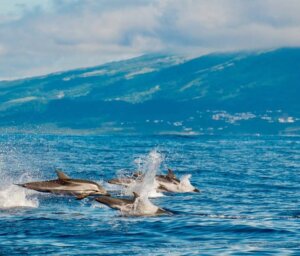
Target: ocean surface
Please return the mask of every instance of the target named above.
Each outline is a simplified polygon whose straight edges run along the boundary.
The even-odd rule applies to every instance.
[[[279,136],[207,136],[191,137],[169,136],[69,136],[47,135],[0,135],[0,255],[300,255],[300,138]],[[191,174],[191,183],[202,191],[199,193],[166,194],[162,197],[149,199],[156,205],[172,211],[173,215],[149,217],[125,217],[118,212],[94,201],[92,197],[79,201],[72,197],[53,195],[26,190],[13,184],[18,183],[56,178],[55,169],[60,168],[73,178],[80,178],[93,180],[102,184],[109,190],[117,189],[105,182],[111,178],[133,172],[144,161],[151,161],[149,154],[154,150],[162,159],[160,166],[155,166],[157,173],[165,173],[167,168],[173,168],[178,177]]]

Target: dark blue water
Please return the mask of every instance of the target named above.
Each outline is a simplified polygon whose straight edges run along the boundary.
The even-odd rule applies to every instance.
[[[233,137],[122,137],[60,136],[2,135],[0,139],[0,255],[83,255],[275,255],[300,255],[300,210],[299,206],[300,190],[300,137],[257,137],[253,136]],[[173,216],[145,217],[122,217],[118,212],[99,204],[91,199],[80,201],[67,197],[36,193],[26,192],[21,188],[16,188],[11,184],[15,182],[49,179],[55,178],[54,168],[60,167],[73,178],[85,178],[104,183],[124,169],[136,169],[134,160],[149,153],[152,149],[157,149],[165,157],[160,169],[161,173],[167,167],[173,168],[178,176],[192,174],[191,182],[202,191],[201,193],[169,194],[164,197],[152,199],[155,204],[176,212]],[[34,207],[19,207],[23,205]]]

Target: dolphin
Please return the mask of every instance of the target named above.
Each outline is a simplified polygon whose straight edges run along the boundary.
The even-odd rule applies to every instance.
[[[135,199],[139,196],[134,192],[133,191],[134,197],[129,199],[121,198],[115,198],[107,196],[96,197],[98,198],[94,199],[98,202],[108,206],[113,209],[122,210],[123,207],[127,205],[133,205]]]
[[[128,187],[133,184],[136,180],[136,178],[134,177],[128,177],[123,178],[117,178],[109,180],[108,183],[117,185],[121,185],[127,187]]]
[[[134,183],[143,179],[144,175],[142,172],[138,171],[139,172],[134,172],[131,176],[127,176],[125,177],[112,179],[107,181],[108,183],[117,185],[121,185],[127,187],[131,186]]]
[[[96,201],[109,207],[113,209],[120,210],[124,215],[139,216],[151,216],[165,214],[171,214],[171,212],[170,212],[158,207],[151,203],[147,197],[141,197],[135,192],[133,192],[133,198],[127,199],[119,198],[115,198],[106,196],[102,196],[95,199]]]
[[[105,195],[109,196],[106,190],[101,186],[95,182],[86,180],[76,179],[72,179],[70,178],[60,170],[56,170],[57,175],[58,179],[54,180],[42,181],[32,182],[21,184],[15,184],[28,189],[35,190],[41,192],[52,193],[57,194],[72,195],[76,196],[78,200],[84,199],[88,196],[93,195]]]
[[[178,179],[174,173],[173,170],[169,169],[167,175],[157,175],[156,174],[155,179],[158,185],[157,187],[157,191],[160,192],[182,192],[180,193],[187,192],[201,192],[191,184],[187,178],[183,181]],[[112,184],[121,185],[127,187],[129,187],[136,182],[142,181],[143,177],[144,177],[142,173],[138,172],[139,173],[134,173],[131,177],[119,178],[109,180],[108,183]]]
[[[179,180],[171,169],[168,169],[168,174],[166,175],[158,175],[156,176],[156,180],[158,184],[158,190],[162,192],[200,192],[200,190],[199,190],[192,185],[189,180],[190,175],[185,177],[181,180]]]

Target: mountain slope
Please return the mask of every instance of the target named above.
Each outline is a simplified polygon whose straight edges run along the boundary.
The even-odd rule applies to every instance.
[[[109,63],[101,66],[57,73],[45,76],[12,81],[0,81],[0,126],[20,130],[38,130],[46,132],[69,131],[100,133],[122,132],[127,133],[173,133],[186,134],[209,133],[266,133],[270,134],[287,133],[299,133],[299,114],[300,48],[286,48],[271,51],[259,52],[248,52],[221,54],[212,54],[194,59],[187,60],[174,56],[148,55],[125,61]]]

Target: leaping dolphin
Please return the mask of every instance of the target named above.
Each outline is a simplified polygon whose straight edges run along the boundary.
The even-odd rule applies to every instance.
[[[143,173],[138,171],[138,172],[133,173],[131,176],[127,176],[125,177],[112,179],[107,181],[108,183],[117,185],[121,185],[127,187],[131,186],[134,183],[143,179],[144,175]]]
[[[57,175],[58,179],[54,180],[42,181],[32,182],[21,184],[15,184],[25,188],[42,192],[58,194],[71,195],[77,196],[78,201],[91,195],[105,195],[109,196],[106,190],[101,186],[95,182],[86,180],[78,179],[72,179],[62,172],[63,171],[56,170]]]
[[[108,183],[117,185],[121,185],[127,187],[131,185],[136,181],[136,177],[131,177],[127,178],[117,178],[109,180]]]
[[[179,180],[171,169],[168,169],[168,171],[167,175],[157,175],[156,174],[155,179],[158,185],[157,190],[159,192],[182,192],[180,193],[187,192],[200,192],[199,190],[192,185],[187,177],[181,180]],[[125,186],[126,187],[128,187],[137,182],[141,181],[143,178],[143,174],[141,173],[134,173],[131,177],[112,179],[108,181],[108,183]]]
[[[95,199],[97,201],[113,209],[120,210],[124,215],[139,216],[151,216],[165,214],[171,214],[171,213],[163,209],[158,207],[151,203],[147,197],[140,197],[137,193],[133,192],[134,196],[133,198],[129,199],[115,198],[106,196],[102,196]]]
[[[171,169],[168,169],[168,174],[166,175],[158,175],[156,176],[156,180],[158,184],[158,190],[159,190],[163,192],[201,192],[196,188],[190,183],[189,179],[191,175],[186,176],[180,180],[179,180]]]

